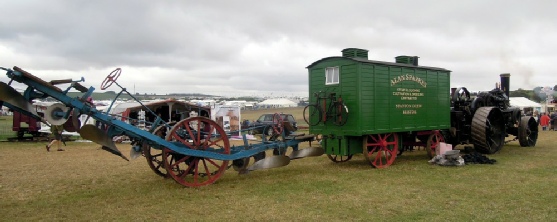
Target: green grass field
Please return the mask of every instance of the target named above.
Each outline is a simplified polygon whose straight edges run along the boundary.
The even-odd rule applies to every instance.
[[[429,165],[425,151],[404,152],[389,169],[372,169],[360,154],[348,162],[339,164],[331,162],[326,156],[306,158],[293,161],[286,167],[252,172],[246,175],[239,175],[231,168],[214,184],[199,188],[186,188],[169,179],[164,179],[154,174],[143,157],[127,162],[118,157],[101,150],[98,145],[91,143],[69,142],[65,152],[46,152],[44,143],[0,143],[0,213],[2,221],[54,220],[77,221],[258,221],[477,221],[554,221],[557,216],[557,176],[556,131],[541,131],[536,148],[521,148],[517,142],[509,142],[500,153],[488,156],[498,161],[493,165],[469,165],[461,167],[446,167]],[[242,119],[255,120],[261,113],[277,111],[294,114],[302,122],[300,108],[284,110],[263,110],[242,112]],[[128,156],[130,148],[128,144],[118,144],[119,149]]]
[[[0,116],[0,141],[4,141],[8,139],[6,138],[14,137],[16,136],[16,132],[12,131],[13,116]]]

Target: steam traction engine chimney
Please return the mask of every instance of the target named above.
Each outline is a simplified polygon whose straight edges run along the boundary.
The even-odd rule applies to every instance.
[[[505,93],[506,96],[509,97],[509,93],[510,79],[510,74],[508,73],[502,73],[504,74],[500,74],[501,84],[501,88]]]

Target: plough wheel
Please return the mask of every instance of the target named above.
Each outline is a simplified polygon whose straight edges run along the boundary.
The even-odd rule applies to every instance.
[[[397,156],[399,143],[398,135],[395,133],[388,133],[386,134],[377,134],[365,136],[363,139],[363,154],[366,159],[373,167],[378,168],[385,168],[391,165],[395,160]]]
[[[228,161],[207,158],[182,154],[165,147],[163,149],[162,156],[165,168],[169,176],[182,185],[189,187],[197,187],[211,184],[221,177],[228,166]],[[179,122],[167,132],[166,140],[183,144],[185,149],[202,150],[208,150],[212,152],[223,154],[230,154],[230,146],[228,138],[225,132],[216,122],[204,117],[190,117]]]
[[[352,157],[354,155],[333,155],[327,154],[327,157],[332,161],[336,163],[340,163],[349,161]]]
[[[150,146],[143,146],[143,153],[145,157],[150,168],[158,175],[164,177],[168,177],[167,172],[164,166],[163,161],[164,163],[162,156],[162,149],[157,149]],[[161,125],[154,130],[153,134],[165,140],[168,130],[169,132],[169,128],[165,125]],[[176,124],[176,122],[172,122],[167,125],[172,126]]]
[[[438,145],[442,142],[445,142],[445,139],[443,135],[440,131],[436,130],[428,137],[428,139],[426,144],[426,148],[427,154],[430,159],[434,157],[436,154],[436,149]]]

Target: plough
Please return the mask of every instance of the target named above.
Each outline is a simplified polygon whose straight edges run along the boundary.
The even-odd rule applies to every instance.
[[[152,127],[148,130],[142,130],[105,112],[97,110],[90,99],[95,89],[93,86],[87,88],[81,84],[85,79],[74,80],[70,79],[45,81],[18,67],[10,69],[0,67],[10,79],[9,83],[0,82],[0,107],[3,105],[48,124],[63,125],[67,131],[77,131],[83,139],[92,141],[101,145],[102,149],[128,160],[118,149],[112,139],[115,136],[125,135],[130,138],[132,147],[130,153],[132,159],[144,155],[151,169],[158,175],[172,178],[180,184],[189,187],[197,187],[211,184],[218,180],[228,168],[232,168],[242,174],[255,170],[279,167],[288,165],[290,160],[313,156],[320,156],[325,152],[321,147],[316,146],[300,149],[298,145],[303,142],[310,142],[314,140],[314,135],[294,134],[290,132],[288,122],[281,120],[278,114],[273,129],[273,134],[267,139],[264,135],[260,141],[249,143],[244,133],[242,137],[243,145],[231,145],[229,136],[219,124],[208,118],[200,116],[191,117],[174,122],[167,122],[158,117],[151,123]],[[118,68],[111,72],[104,80],[101,85],[102,91],[114,84],[121,89],[110,105],[109,110],[120,95],[125,93],[139,103],[149,112],[154,113],[117,82],[122,70]],[[42,118],[31,105],[31,100],[52,97],[60,102],[48,107]],[[84,115],[97,121],[95,125],[89,124],[81,126],[78,116]],[[16,91],[10,84],[14,81],[25,84],[27,87],[23,94]],[[84,94],[79,97],[73,98],[67,95],[69,91],[74,89]],[[273,150],[273,155],[266,156],[266,150]],[[289,147],[293,148],[289,155],[285,154]],[[57,85],[67,85],[64,90]],[[250,165],[252,157],[254,161]]]

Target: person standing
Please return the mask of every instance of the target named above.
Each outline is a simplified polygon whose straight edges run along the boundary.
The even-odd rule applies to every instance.
[[[54,138],[47,146],[46,144],[46,148],[48,152],[50,151],[50,147],[56,143],[57,145],[57,151],[63,151],[65,150],[61,148],[62,138],[62,134],[63,130],[64,130],[62,125],[51,125],[51,127],[50,129],[52,134]]]
[[[545,131],[546,131],[549,124],[550,118],[545,112],[544,112],[540,118],[540,125],[542,126],[542,130]]]
[[[556,111],[552,111],[554,112],[550,115],[549,126],[549,130],[556,130],[557,126],[556,128],[557,122],[557,113]]]

